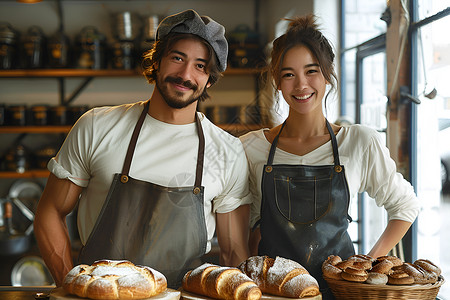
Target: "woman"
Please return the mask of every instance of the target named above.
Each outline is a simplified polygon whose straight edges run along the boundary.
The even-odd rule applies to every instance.
[[[357,193],[366,191],[376,202],[378,206],[384,206],[389,216],[389,222],[384,232],[368,254],[374,257],[385,255],[400,241],[418,214],[419,205],[412,187],[396,170],[395,162],[390,158],[388,149],[383,145],[382,139],[376,131],[360,125],[342,127],[328,122],[322,108],[330,91],[334,89],[337,81],[334,71],[334,54],[330,44],[318,29],[315,16],[310,15],[292,20],[286,33],[274,41],[269,70],[275,90],[281,92],[289,107],[288,117],[283,123],[269,130],[263,129],[249,133],[241,137],[249,163],[251,189],[253,196],[251,246],[254,254],[273,256],[281,256],[300,262],[319,282],[324,298],[332,298],[322,277],[321,264],[330,254],[339,255],[344,259],[354,254],[352,242],[347,232],[348,224],[351,219],[348,214],[349,202]],[[327,93],[327,84],[331,89]]]

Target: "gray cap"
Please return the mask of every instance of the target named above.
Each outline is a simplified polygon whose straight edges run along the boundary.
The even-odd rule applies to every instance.
[[[225,35],[225,28],[207,16],[201,16],[193,10],[190,9],[167,17],[162,20],[157,29],[156,38],[158,40],[164,37],[171,32],[180,33],[188,33],[196,35],[204,39],[211,45],[215,52],[219,63],[219,69],[221,72],[225,71],[227,64],[228,44]]]

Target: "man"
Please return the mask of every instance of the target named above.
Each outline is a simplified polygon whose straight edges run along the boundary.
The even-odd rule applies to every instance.
[[[78,203],[78,228],[83,246],[77,262],[90,264],[99,259],[125,259],[157,269],[167,277],[169,287],[178,288],[185,272],[200,262],[198,258],[209,251],[215,229],[220,248],[220,262],[224,265],[235,266],[248,257],[248,234],[249,202],[247,186],[247,161],[240,141],[212,124],[203,114],[196,112],[198,100],[208,99],[207,89],[215,83],[225,69],[228,49],[223,26],[206,16],[200,17],[194,10],[188,10],[164,19],[159,26],[155,45],[144,57],[145,76],[155,87],[150,100],[141,102],[111,107],[94,108],[81,117],[69,134],[57,155],[48,164],[51,173],[37,209],[35,221],[35,233],[42,256],[50,270],[57,286],[61,286],[65,275],[73,266],[70,241],[65,219]]]

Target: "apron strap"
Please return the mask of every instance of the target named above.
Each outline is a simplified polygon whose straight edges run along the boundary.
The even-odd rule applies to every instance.
[[[131,164],[132,159],[136,145],[139,134],[149,108],[149,105],[150,101],[148,100],[145,104],[144,108],[135,127],[129,144],[122,171],[121,180],[124,183],[123,179],[124,180],[128,181],[128,176]]]
[[[137,142],[138,137],[144,121],[145,117],[148,112],[150,100],[147,101],[135,127],[130,141],[125,159],[120,179],[122,183],[127,183],[132,159],[134,153]],[[204,156],[205,140],[203,130],[197,113],[196,111],[195,118],[199,139],[198,155],[196,169],[196,176],[194,190],[193,189],[194,194],[200,193],[201,189],[202,178],[204,161]]]
[[[203,131],[200,119],[199,118],[197,113],[196,111],[195,116],[195,117],[199,139],[198,156],[196,170],[196,177],[195,182],[194,193],[198,194],[200,187],[201,189],[202,176],[203,172],[204,156],[205,140]]]
[[[282,125],[279,132],[274,139],[272,143],[268,158],[267,165],[269,165],[269,166],[273,164],[273,160],[274,158],[275,152],[279,137],[282,131],[286,124],[286,120],[285,120]]]
[[[329,132],[331,139],[332,149],[333,147],[334,165],[339,167],[340,163],[338,149],[336,137],[330,124],[327,119],[325,119],[328,132]],[[274,139],[271,146],[267,162],[268,167],[269,166],[273,164],[273,163],[275,152],[279,137],[286,124],[286,120],[285,120],[282,125],[279,132],[278,133]]]
[[[333,150],[334,160],[334,165],[339,167],[340,163],[338,149],[336,137],[332,128],[330,124],[326,118],[326,125],[328,130],[331,137],[331,141]]]

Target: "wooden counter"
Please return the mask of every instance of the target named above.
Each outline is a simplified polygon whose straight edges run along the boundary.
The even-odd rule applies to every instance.
[[[0,299],[17,300],[36,300],[36,294],[39,293],[49,294],[55,287],[44,286],[46,287],[25,287],[5,286],[0,286]],[[46,299],[45,297],[41,299]]]

